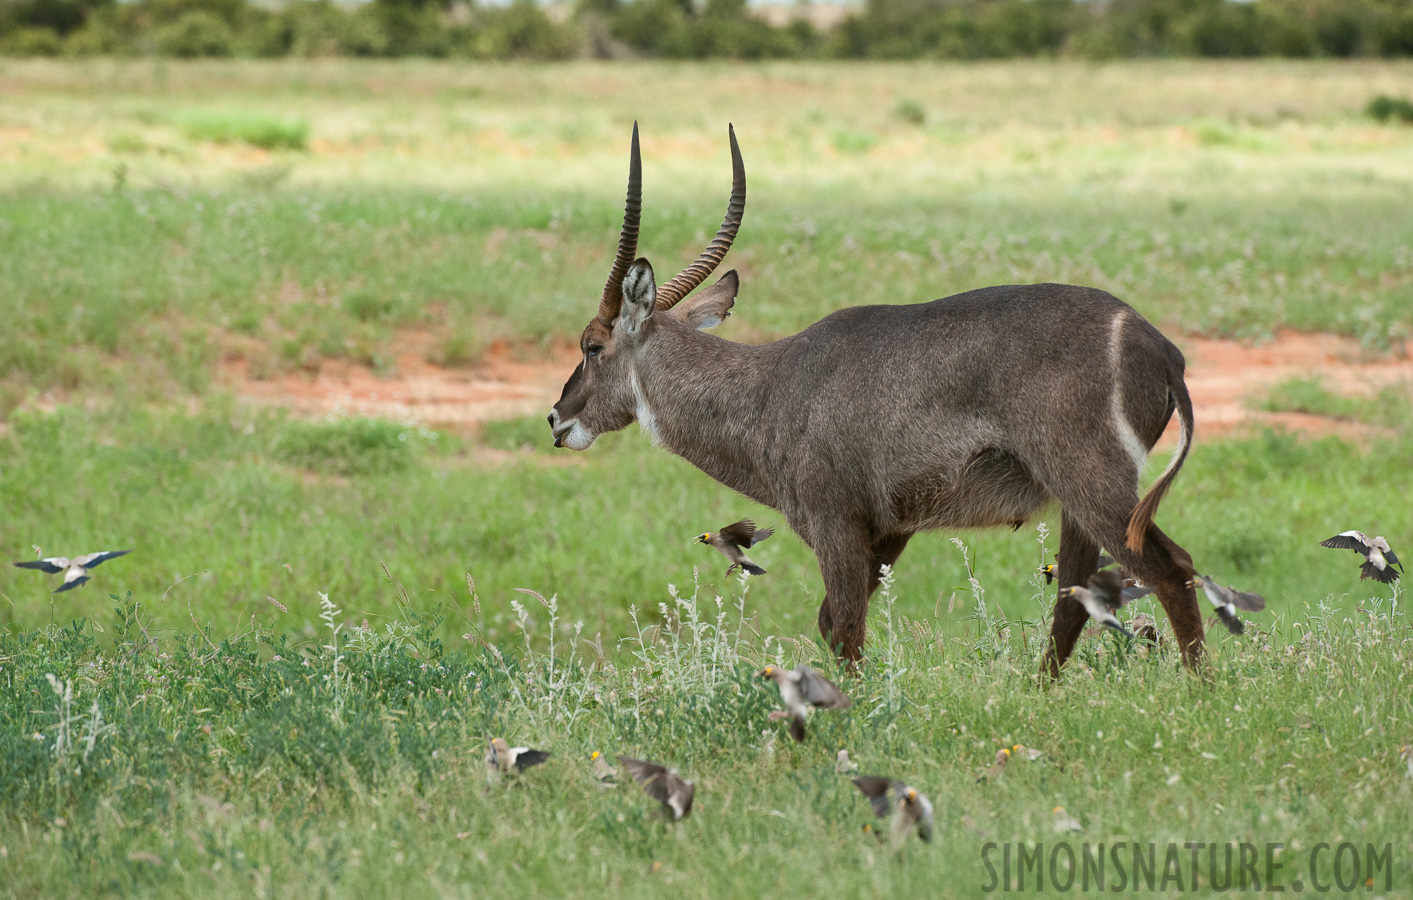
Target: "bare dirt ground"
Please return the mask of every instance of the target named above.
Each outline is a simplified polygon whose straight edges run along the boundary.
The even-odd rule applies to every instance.
[[[531,357],[506,344],[494,345],[479,364],[469,369],[445,369],[426,362],[422,349],[425,341],[411,335],[405,342],[394,374],[383,378],[363,366],[341,362],[326,362],[317,373],[294,373],[267,380],[250,379],[245,363],[238,359],[223,367],[223,381],[236,392],[254,403],[283,406],[300,415],[362,414],[472,430],[484,421],[547,413],[579,358],[577,349],[568,343]],[[1197,427],[1204,437],[1274,426],[1315,436],[1334,434],[1361,439],[1375,432],[1371,425],[1304,413],[1260,411],[1250,408],[1250,400],[1262,398],[1272,386],[1293,377],[1320,377],[1329,391],[1350,396],[1368,396],[1391,384],[1413,384],[1413,361],[1408,352],[1396,357],[1365,358],[1355,340],[1329,335],[1286,332],[1269,342],[1251,345],[1235,341],[1188,337],[1178,341],[1188,359],[1187,383],[1194,402]]]

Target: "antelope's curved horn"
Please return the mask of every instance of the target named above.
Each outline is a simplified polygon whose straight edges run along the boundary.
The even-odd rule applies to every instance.
[[[630,155],[630,169],[624,217],[617,253],[600,301],[598,317],[611,324],[618,315],[622,302],[622,282],[636,256],[641,213],[641,163],[637,121],[633,128]]]
[[[692,264],[657,289],[655,310],[669,309],[702,283],[720,263],[730,248],[740,226],[744,209],[746,190],[744,166],[740,153],[733,126],[728,125],[733,171],[733,183],[727,211],[720,229],[710,244]]]

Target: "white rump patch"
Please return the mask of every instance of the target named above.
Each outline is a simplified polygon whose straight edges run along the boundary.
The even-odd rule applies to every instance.
[[[630,383],[635,401],[635,416],[640,426],[650,437],[655,444],[659,442],[659,437],[655,417],[648,403],[635,366],[630,371]]]
[[[1111,417],[1118,437],[1125,450],[1134,461],[1136,472],[1141,474],[1143,466],[1148,456],[1148,450],[1127,420],[1123,407],[1122,382],[1120,375],[1122,329],[1127,317],[1126,311],[1120,311],[1111,322],[1110,353],[1110,365],[1112,386],[1111,395]]]

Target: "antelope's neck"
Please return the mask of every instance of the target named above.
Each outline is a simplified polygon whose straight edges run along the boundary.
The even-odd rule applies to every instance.
[[[760,449],[768,440],[769,417],[765,415],[773,367],[772,345],[754,346],[730,342],[685,326],[660,329],[650,349],[640,357],[631,375],[639,424],[659,443],[723,484],[763,504],[778,508],[778,501],[761,464]]]

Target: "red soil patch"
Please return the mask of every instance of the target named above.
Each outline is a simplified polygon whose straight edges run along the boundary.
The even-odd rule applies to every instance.
[[[1347,396],[1372,396],[1389,385],[1413,384],[1413,344],[1405,347],[1401,358],[1365,358],[1356,340],[1332,335],[1283,332],[1272,341],[1251,346],[1236,341],[1187,338],[1178,341],[1187,358],[1186,382],[1193,401],[1197,433],[1205,437],[1270,427],[1283,428],[1316,436],[1334,434],[1354,438],[1366,438],[1376,431],[1372,426],[1324,416],[1290,412],[1266,412],[1247,408],[1247,401],[1264,397],[1275,384],[1294,378],[1320,378],[1328,391]],[[1175,422],[1165,439],[1175,440]]]
[[[241,395],[258,403],[284,406],[301,415],[357,414],[471,428],[484,421],[547,413],[579,358],[578,348],[566,342],[533,359],[520,356],[510,345],[496,344],[480,363],[468,369],[446,369],[425,362],[425,337],[410,334],[403,339],[395,375],[384,378],[359,365],[337,361],[324,363],[316,374],[294,373],[267,380],[250,379],[244,359],[226,365],[223,380]],[[1337,336],[1286,332],[1269,342],[1255,345],[1192,337],[1179,340],[1188,361],[1186,382],[1192,395],[1199,436],[1206,437],[1274,426],[1318,436],[1334,434],[1355,438],[1368,437],[1375,429],[1357,422],[1300,413],[1271,413],[1249,409],[1248,400],[1263,397],[1272,386],[1294,377],[1321,377],[1329,390],[1346,395],[1372,395],[1390,384],[1413,383],[1413,358],[1363,359],[1358,342]],[[1175,440],[1175,422],[1165,440]]]

